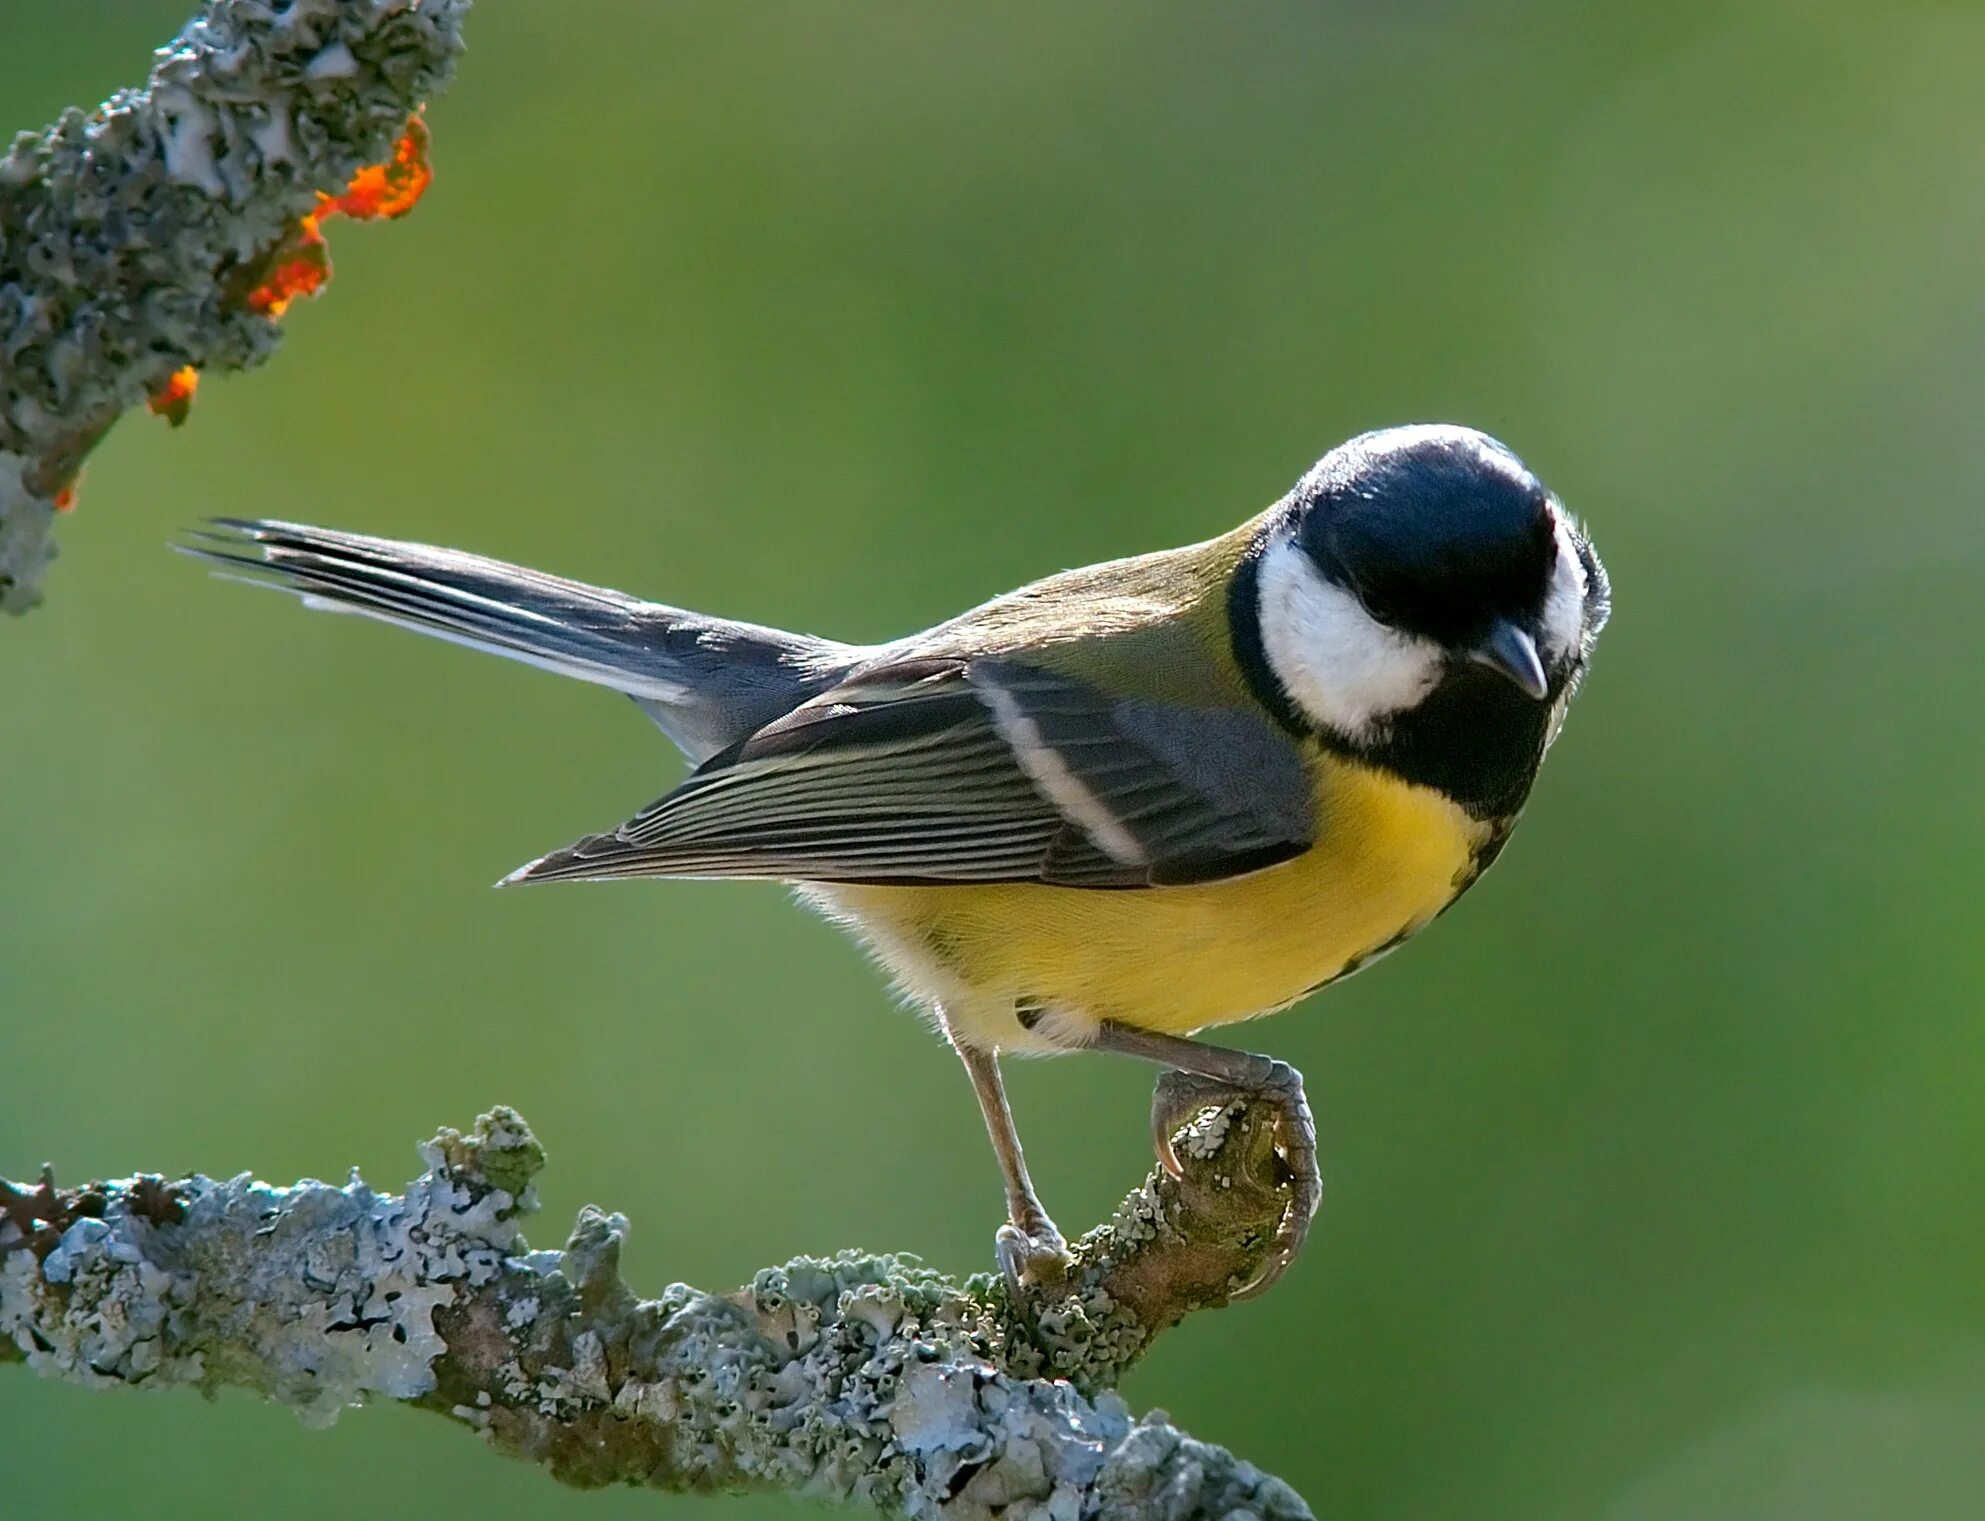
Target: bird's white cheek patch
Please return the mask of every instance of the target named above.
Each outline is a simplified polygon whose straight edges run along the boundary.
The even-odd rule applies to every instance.
[[[1585,634],[1587,579],[1563,514],[1553,506],[1552,516],[1556,546],[1556,557],[1546,597],[1541,630],[1547,664],[1564,655],[1580,653]]]
[[[1327,581],[1308,556],[1292,542],[1284,539],[1267,549],[1259,565],[1259,618],[1265,659],[1294,702],[1313,720],[1353,740],[1368,739],[1389,716],[1416,706],[1437,684],[1445,662],[1433,643],[1389,628],[1371,618],[1353,595]]]

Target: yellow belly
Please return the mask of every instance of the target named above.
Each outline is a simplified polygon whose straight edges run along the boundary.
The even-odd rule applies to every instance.
[[[851,922],[912,997],[941,1006],[955,1033],[973,1044],[1005,1050],[1052,1050],[1082,1044],[1087,1030],[1103,1019],[1179,1034],[1280,1009],[1426,924],[1473,878],[1475,851],[1490,831],[1439,794],[1320,755],[1313,762],[1318,845],[1293,861],[1237,879],[1189,887],[1113,891],[1012,884],[933,887],[838,885],[803,890],[830,914]],[[1015,1009],[1045,1009],[1030,1030]]]

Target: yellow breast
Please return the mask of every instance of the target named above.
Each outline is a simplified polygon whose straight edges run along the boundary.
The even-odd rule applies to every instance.
[[[1105,1019],[1177,1034],[1281,1008],[1426,924],[1471,880],[1489,829],[1439,794],[1317,752],[1311,759],[1318,843],[1302,857],[1242,878],[1188,887],[1111,891],[1003,884],[927,888],[842,885],[805,890],[829,912],[850,922],[914,997],[941,1005],[960,1034],[978,1043],[1009,1050],[1050,1049],[1080,1040],[1084,1026]],[[1031,1031],[1015,1011],[1043,1007],[1048,1015]]]

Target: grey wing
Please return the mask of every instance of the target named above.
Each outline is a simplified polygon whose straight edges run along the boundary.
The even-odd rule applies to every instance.
[[[1311,789],[1302,755],[1263,716],[1108,697],[1082,681],[1005,659],[907,662],[858,673],[713,759],[675,790],[615,830],[585,839],[522,868],[510,881],[709,876],[906,884],[1029,882],[1092,888],[1150,887],[1208,881],[1257,870],[1300,853],[1312,841]]]

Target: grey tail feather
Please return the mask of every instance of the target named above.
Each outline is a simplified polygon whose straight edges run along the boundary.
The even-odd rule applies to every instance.
[[[524,864],[497,881],[497,887],[556,881],[602,881],[641,878],[707,878],[792,880],[782,871],[753,871],[733,849],[701,854],[692,849],[658,847],[629,840],[626,826],[587,836]]]
[[[861,657],[857,648],[800,634],[700,615],[473,554],[268,519],[217,518],[174,547],[221,568],[231,578],[291,591],[315,608],[356,613],[629,694],[694,760],[706,758],[806,700]]]
[[[641,852],[631,849],[612,832],[585,836],[571,845],[548,853],[518,868],[499,880],[495,886],[502,887],[549,881],[598,881],[655,874],[640,870]]]

